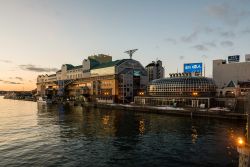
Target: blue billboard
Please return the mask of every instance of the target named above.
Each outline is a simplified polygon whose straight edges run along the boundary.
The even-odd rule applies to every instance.
[[[190,63],[188,64],[184,64],[184,72],[187,73],[191,73],[195,72],[202,73],[202,63]]]

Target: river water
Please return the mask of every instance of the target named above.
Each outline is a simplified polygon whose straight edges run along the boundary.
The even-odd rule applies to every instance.
[[[148,113],[90,108],[74,107],[56,105],[50,106],[43,106],[33,102],[11,100],[7,100],[0,97],[0,166],[105,166],[178,166],[238,166],[238,155],[235,144],[235,139],[245,134],[245,123],[236,121],[202,118],[179,117]]]

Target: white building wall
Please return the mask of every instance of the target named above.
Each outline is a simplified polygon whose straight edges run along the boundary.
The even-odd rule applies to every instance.
[[[236,83],[239,81],[250,81],[250,62],[243,62],[226,64],[224,63],[223,65],[223,61],[225,62],[225,60],[215,60],[213,62],[213,80],[214,78],[216,85],[219,87],[217,88],[221,88],[227,85],[231,80],[235,82]]]
[[[61,70],[61,80],[66,80],[67,78],[67,66],[66,65],[62,65]]]
[[[84,59],[82,63],[83,69],[83,71],[87,71],[90,70],[90,60],[88,59]]]
[[[57,80],[61,80],[61,72],[57,72],[56,75]]]

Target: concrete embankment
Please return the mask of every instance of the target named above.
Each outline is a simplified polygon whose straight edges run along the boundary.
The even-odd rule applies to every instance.
[[[211,111],[203,109],[204,110],[199,109],[189,108],[176,108],[172,107],[156,106],[158,107],[152,106],[130,105],[118,104],[106,104],[86,103],[82,103],[71,101],[72,102],[68,102],[65,104],[74,105],[80,105],[80,104],[84,107],[94,107],[101,108],[118,110],[122,110],[136,112],[153,113],[170,115],[177,116],[199,117],[217,118],[222,119],[242,120],[246,120],[247,118],[246,114],[226,111]],[[26,99],[15,99],[18,100],[28,100]]]
[[[81,106],[95,107],[99,108],[112,109],[119,110],[132,111],[148,113],[153,113],[171,115],[177,116],[200,117],[205,117],[214,118],[227,119],[242,120],[246,120],[246,114],[240,113],[236,113],[225,111],[215,111],[201,110],[190,108],[182,108],[164,107],[144,106],[132,105],[112,104],[84,104]]]

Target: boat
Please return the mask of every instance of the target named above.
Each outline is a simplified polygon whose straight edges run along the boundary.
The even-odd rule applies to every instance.
[[[37,101],[39,105],[40,104],[52,104],[52,100],[48,99],[46,98],[48,97],[39,97]]]

